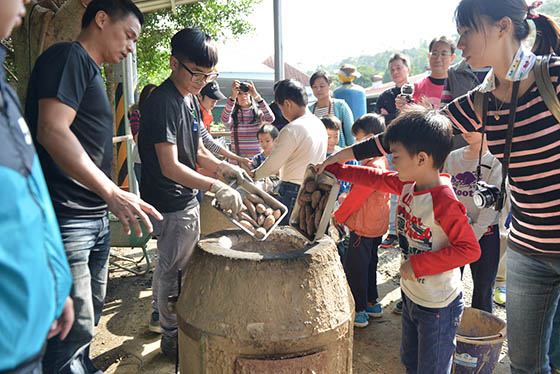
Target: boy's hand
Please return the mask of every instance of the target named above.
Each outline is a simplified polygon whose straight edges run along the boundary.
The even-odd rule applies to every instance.
[[[354,154],[351,147],[347,147],[335,153],[330,156],[324,161],[314,166],[318,174],[322,173],[327,166],[333,164],[337,163],[342,164],[346,161],[354,158]]]
[[[401,278],[405,280],[409,280],[414,281],[416,280],[416,275],[415,277],[414,271],[411,264],[410,259],[407,260],[401,264],[400,269]]]

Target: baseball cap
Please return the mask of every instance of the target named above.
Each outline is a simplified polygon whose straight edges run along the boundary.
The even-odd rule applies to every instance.
[[[225,95],[220,91],[218,83],[217,84],[216,80],[205,85],[200,92],[202,96],[206,96],[212,98],[210,99],[219,100],[226,99]]]

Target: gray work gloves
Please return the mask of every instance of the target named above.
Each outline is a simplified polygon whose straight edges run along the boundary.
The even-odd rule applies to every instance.
[[[219,165],[216,172],[218,176],[229,182],[234,179],[237,180],[237,183],[240,184],[244,181],[253,181],[249,176],[246,171],[239,167],[231,164],[223,160]]]
[[[231,210],[231,214],[235,215],[240,211],[243,204],[241,196],[238,191],[218,180],[216,180],[210,189],[210,192],[214,193],[216,199],[221,209],[227,212],[227,211]]]

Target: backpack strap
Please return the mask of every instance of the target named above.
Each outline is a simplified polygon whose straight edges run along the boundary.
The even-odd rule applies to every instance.
[[[560,103],[550,77],[549,70],[549,61],[552,55],[548,55],[544,56],[537,56],[537,59],[534,70],[537,87],[541,95],[546,106],[558,122],[560,123]]]

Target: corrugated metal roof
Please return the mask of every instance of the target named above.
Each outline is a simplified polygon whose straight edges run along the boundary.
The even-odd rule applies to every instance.
[[[167,8],[173,9],[177,6],[197,2],[201,0],[133,0],[140,10],[145,13]]]

